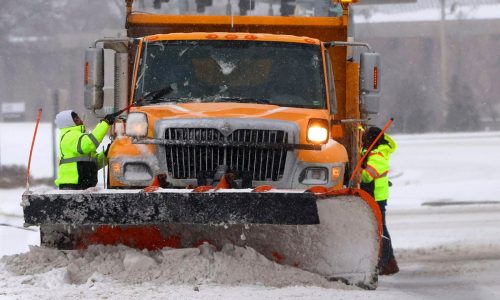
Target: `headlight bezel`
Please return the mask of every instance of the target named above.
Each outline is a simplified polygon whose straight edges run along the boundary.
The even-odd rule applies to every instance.
[[[329,175],[328,168],[327,168],[323,166],[311,166],[303,169],[299,176],[299,182],[304,185],[324,185],[328,184],[329,180]],[[314,178],[307,176],[313,174],[313,172],[322,172],[323,177],[325,178]]]
[[[125,131],[126,135],[135,138],[139,138],[146,137],[148,132],[148,127],[149,127],[147,115],[142,112],[133,112],[128,114],[125,127],[126,125]]]
[[[307,126],[306,136],[307,142],[315,144],[326,144],[328,141],[330,136],[329,131],[329,125],[328,120],[324,119],[318,119],[314,118],[309,120],[308,127]]]

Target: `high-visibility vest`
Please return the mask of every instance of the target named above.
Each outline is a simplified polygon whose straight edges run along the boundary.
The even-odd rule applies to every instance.
[[[389,164],[391,155],[397,148],[397,144],[388,134],[384,134],[384,138],[389,143],[380,145],[376,148],[371,150],[371,151],[367,158],[366,166],[361,173],[362,186],[368,186],[372,185],[373,191],[372,195],[376,201],[381,201],[389,199],[389,178],[388,180]],[[362,153],[363,153],[367,150],[363,148]]]
[[[78,125],[70,127],[60,128],[59,148],[60,154],[58,176],[54,183],[58,186],[62,184],[77,184],[86,187],[96,186],[97,182],[97,170],[103,166],[104,160],[104,152],[97,153],[96,150],[108,131],[109,126],[105,121],[101,121],[91,133],[85,133],[85,125]]]

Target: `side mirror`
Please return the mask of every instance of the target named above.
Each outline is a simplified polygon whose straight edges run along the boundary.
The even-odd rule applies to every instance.
[[[380,96],[380,54],[372,52],[365,52],[360,54],[360,93],[361,111],[365,114],[377,114],[379,110]]]
[[[104,48],[88,48],[85,52],[85,64],[84,87],[84,103],[86,108],[90,110],[94,110],[101,109],[104,103],[104,93],[103,89],[104,85]]]

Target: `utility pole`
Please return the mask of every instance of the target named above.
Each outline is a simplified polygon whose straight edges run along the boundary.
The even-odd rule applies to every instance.
[[[441,83],[440,94],[441,98],[440,101],[442,105],[442,116],[444,120],[447,114],[448,98],[448,66],[447,61],[446,28],[446,0],[440,0],[441,4],[440,32],[440,73],[441,77],[440,82]]]

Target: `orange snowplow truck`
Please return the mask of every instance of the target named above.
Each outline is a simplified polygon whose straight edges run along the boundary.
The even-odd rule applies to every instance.
[[[104,49],[114,50],[114,104],[107,110],[117,111],[128,107],[111,131],[112,143],[108,153],[108,179],[105,189],[89,191],[59,191],[25,194],[23,200],[26,224],[41,226],[42,245],[70,249],[86,247],[92,244],[121,244],[153,250],[165,247],[194,247],[206,242],[220,249],[226,244],[252,247],[270,259],[367,288],[375,288],[381,231],[380,213],[374,199],[347,181],[358,159],[359,147],[358,124],[378,109],[380,60],[367,44],[352,42],[348,37],[349,1],[328,3],[340,9],[339,16],[269,16],[158,14],[135,12],[133,0],[127,0],[126,38],[108,38],[99,40],[86,51],[85,78],[85,106],[99,115],[103,113]],[[348,55],[353,47],[365,48],[358,61]],[[273,8],[273,1],[263,1]]]

